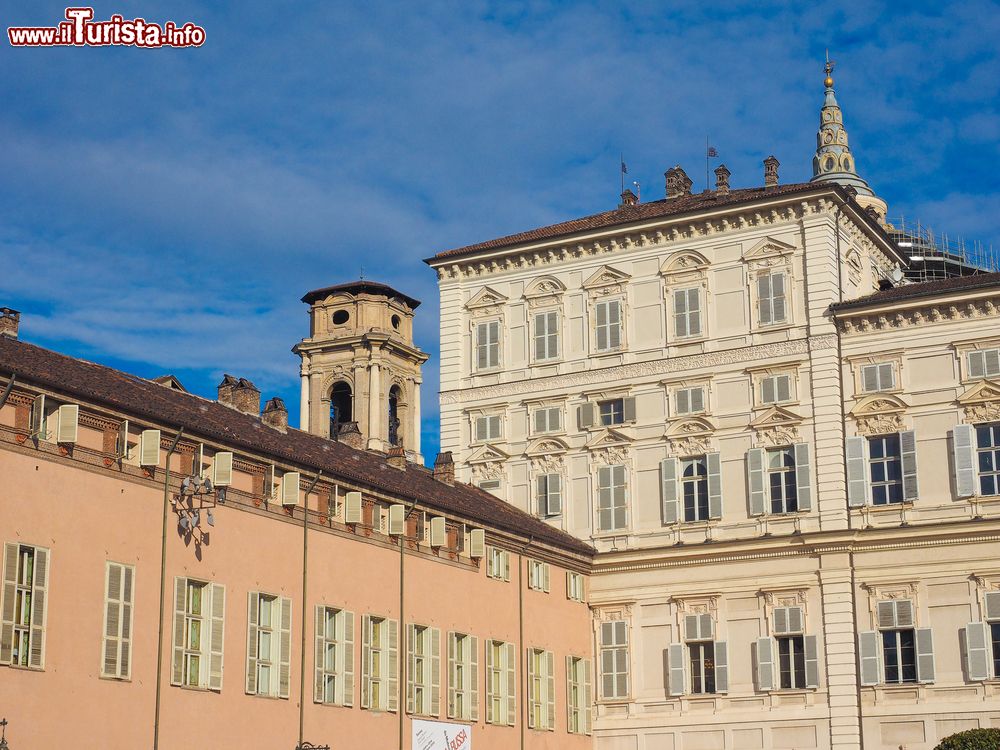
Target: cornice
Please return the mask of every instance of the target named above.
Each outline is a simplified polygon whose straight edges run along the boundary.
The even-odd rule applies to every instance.
[[[967,320],[1000,316],[1000,295],[993,289],[974,294],[950,295],[945,298],[932,301],[924,299],[907,299],[875,305],[865,308],[834,311],[834,319],[838,328],[845,336],[860,335],[875,331],[898,330],[934,323]]]

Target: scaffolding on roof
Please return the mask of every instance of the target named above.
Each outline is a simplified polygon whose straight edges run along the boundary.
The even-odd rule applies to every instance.
[[[912,282],[920,282],[986,272],[1000,271],[1000,258],[991,245],[987,245],[979,241],[968,243],[961,237],[951,238],[945,233],[937,233],[919,221],[908,221],[902,216],[887,223],[886,231],[909,260],[908,266],[904,271],[906,278]]]

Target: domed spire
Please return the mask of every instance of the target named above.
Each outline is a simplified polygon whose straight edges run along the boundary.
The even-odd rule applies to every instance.
[[[842,112],[836,100],[832,75],[835,63],[827,57],[825,68],[825,98],[821,113],[821,122],[817,137],[817,149],[813,161],[813,176],[811,181],[828,181],[855,188],[860,196],[874,196],[873,191],[865,180],[857,174],[854,159],[849,147],[847,132],[843,124]]]

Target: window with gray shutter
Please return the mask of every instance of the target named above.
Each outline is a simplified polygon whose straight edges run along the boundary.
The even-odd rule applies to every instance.
[[[759,447],[746,452],[746,461],[748,492],[751,516],[765,515],[767,509],[766,505],[764,459],[765,451]]]
[[[661,496],[662,520],[665,525],[676,523],[679,518],[679,503],[680,487],[678,467],[678,459],[670,457],[660,462],[661,480]]]
[[[542,517],[553,517],[562,514],[562,477],[558,474],[546,474],[536,477],[536,505],[538,515]]]
[[[684,644],[677,643],[669,645],[668,652],[668,682],[669,694],[672,696],[680,696],[685,694],[686,690],[686,673]]]
[[[595,423],[596,404],[587,402],[579,406],[578,413],[579,425],[581,429],[587,429],[593,427]]]
[[[760,325],[767,325],[784,322],[786,318],[785,274],[780,272],[763,273],[757,280],[758,304],[758,321]]]
[[[799,511],[811,511],[811,474],[810,451],[808,443],[796,443],[794,447],[796,482],[797,506]]]
[[[716,452],[706,454],[706,458],[708,473],[708,483],[709,517],[712,519],[718,519],[722,518],[723,511],[722,496],[721,463],[720,453]]]
[[[539,313],[534,316],[534,352],[536,361],[543,361],[555,359],[559,357],[558,326],[559,315],[555,310]]]
[[[682,388],[675,390],[675,411],[678,416],[682,415],[702,413],[705,409],[704,387],[698,387]]]
[[[805,658],[805,666],[806,688],[814,689],[819,687],[819,668],[818,661],[819,657],[817,636],[804,636]]]
[[[610,700],[628,697],[629,673],[627,623],[623,621],[601,622],[600,633],[601,697],[606,700]]]
[[[728,692],[728,649],[727,642],[723,641],[714,641],[714,649],[715,693],[724,693]]]
[[[1000,374],[1000,349],[995,348],[984,350],[975,351],[967,353],[967,363],[968,377],[973,378],[994,377]]]
[[[621,302],[617,300],[607,300],[596,303],[595,308],[596,336],[596,347],[598,351],[612,351],[621,348],[622,340],[622,329]]]
[[[976,467],[974,445],[976,437],[973,425],[960,424],[951,431],[951,439],[953,458],[954,481],[956,498],[967,498],[976,494]]]
[[[913,431],[901,431],[899,435],[902,475],[903,501],[915,501],[918,497],[917,459],[915,435]]]
[[[767,637],[757,639],[755,646],[754,659],[755,659],[758,690],[764,692],[773,690],[775,686],[774,642],[772,638]]]
[[[866,437],[848,437],[846,441],[846,451],[848,490],[848,502],[850,507],[863,507],[867,502],[869,493],[868,464],[868,446]]]
[[[865,631],[858,634],[860,666],[861,670],[861,685],[867,686],[879,685],[881,672],[879,645],[880,635],[878,631]]]
[[[700,287],[675,290],[673,294],[674,306],[674,335],[679,338],[692,337],[701,335],[701,318]]]
[[[598,469],[598,530],[603,531],[613,531],[627,528],[627,505],[625,467],[621,465],[614,466],[603,466]]]
[[[492,369],[500,366],[500,322],[495,320],[479,323],[476,327],[476,370],[482,370]]]
[[[915,632],[916,654],[916,665],[917,681],[921,683],[933,683],[935,679],[935,662],[933,646],[933,633],[931,628],[917,628]]]
[[[968,681],[983,681],[991,678],[990,661],[990,629],[988,624],[983,622],[972,622],[965,627],[963,635],[966,673]]]
[[[791,380],[790,376],[786,374],[779,375],[767,376],[761,379],[761,404],[772,404],[783,403],[791,400]]]

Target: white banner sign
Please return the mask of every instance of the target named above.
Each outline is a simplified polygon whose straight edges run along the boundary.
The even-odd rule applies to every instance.
[[[412,750],[472,750],[471,726],[462,724],[421,720],[412,720]]]

